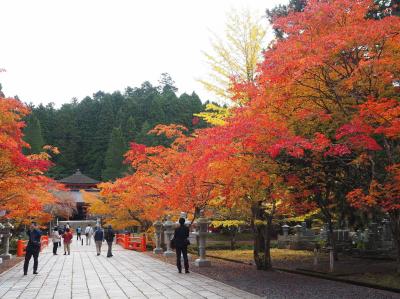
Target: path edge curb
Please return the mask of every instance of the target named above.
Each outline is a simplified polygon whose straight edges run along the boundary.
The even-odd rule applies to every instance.
[[[375,284],[364,282],[357,281],[336,277],[330,276],[326,276],[330,274],[321,274],[314,272],[305,271],[292,269],[288,269],[276,267],[274,267],[271,269],[284,272],[301,275],[313,277],[327,280],[340,282],[354,285],[366,287],[380,290],[389,291],[395,293],[400,293],[400,288],[387,287]],[[211,255],[205,255],[208,257],[222,260],[230,262],[238,263],[248,265],[254,265],[253,263],[240,261],[227,258],[224,258]]]
[[[290,273],[308,276],[327,280],[340,282],[355,285],[371,288],[376,289],[393,292],[396,293],[400,293],[400,289],[396,288],[387,287],[369,283],[345,279],[336,277],[328,276],[326,276],[330,274],[320,274],[306,271],[296,270],[287,269],[275,267],[272,268],[275,270]]]

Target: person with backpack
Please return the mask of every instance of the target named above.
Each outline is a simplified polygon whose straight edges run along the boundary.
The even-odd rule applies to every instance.
[[[97,255],[98,257],[101,253],[101,247],[104,240],[104,232],[102,228],[97,226],[94,234],[94,238],[96,247]]]
[[[107,229],[106,228],[104,235],[106,236],[104,237],[108,245],[108,248],[107,257],[111,257],[113,256],[112,251],[112,246],[114,239],[115,234],[113,230],[111,225],[109,225]]]
[[[70,232],[70,228],[66,228],[66,232],[63,234],[64,246],[64,255],[66,255],[68,251],[68,255],[70,255],[70,244],[72,243],[73,235],[71,231]]]
[[[86,245],[91,245],[91,239],[93,235],[93,229],[89,223],[85,229],[86,243]]]

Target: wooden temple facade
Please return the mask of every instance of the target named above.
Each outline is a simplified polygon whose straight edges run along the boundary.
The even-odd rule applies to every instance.
[[[97,186],[100,182],[85,175],[81,173],[79,169],[72,175],[57,181],[64,185],[68,190],[68,195],[74,199],[76,206],[77,211],[73,218],[67,220],[84,220],[88,219],[88,215],[87,211],[88,205],[85,201],[81,192],[79,191],[84,190],[88,192],[98,192]]]

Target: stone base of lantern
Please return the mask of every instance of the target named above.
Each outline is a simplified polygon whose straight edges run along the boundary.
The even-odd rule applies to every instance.
[[[188,261],[191,261],[192,259],[192,258],[191,254],[186,255],[188,256]],[[183,265],[184,262],[183,255],[181,255],[181,262]]]
[[[153,251],[154,254],[162,254],[163,253],[163,249],[161,248],[155,248]]]
[[[0,255],[0,259],[5,260],[9,260],[13,257],[12,256],[11,254],[2,254],[4,255]]]
[[[166,257],[172,257],[176,256],[176,253],[173,251],[165,251],[163,255]]]
[[[210,267],[211,265],[211,261],[204,259],[196,259],[195,262],[195,266],[200,267]]]

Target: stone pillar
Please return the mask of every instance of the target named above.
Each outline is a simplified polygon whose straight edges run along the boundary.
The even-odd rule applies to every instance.
[[[327,248],[329,251],[329,272],[334,272],[334,260],[333,247],[327,247]]]
[[[386,241],[391,241],[392,239],[392,235],[390,227],[390,221],[387,219],[383,219],[382,222],[382,228],[383,240]]]
[[[155,228],[156,246],[156,248],[154,248],[153,253],[156,254],[162,254],[163,252],[163,250],[161,246],[161,239],[162,229],[163,225],[161,221],[158,220],[153,224]]]
[[[163,225],[165,230],[165,240],[167,248],[168,249],[164,252],[164,256],[169,257],[175,256],[175,252],[171,250],[170,241],[172,238],[173,233],[174,235],[174,230],[175,224],[169,219],[171,218],[170,215],[168,215],[166,220]]]
[[[282,227],[283,233],[283,237],[287,238],[289,233],[289,228],[291,227],[286,224],[285,223]]]
[[[197,222],[198,231],[199,239],[199,253],[200,257],[199,258],[195,260],[195,265],[199,267],[206,267],[211,266],[211,261],[207,260],[206,257],[206,240],[208,233],[208,227],[210,223],[210,221],[206,218],[204,216],[203,212],[201,212],[200,217]]]
[[[302,236],[302,227],[301,225],[298,225],[294,226],[296,236]]]
[[[5,252],[0,256],[3,260],[7,260],[12,258],[12,256],[9,252],[9,245],[10,237],[12,236],[11,231],[14,227],[8,221],[4,227],[3,225],[3,229],[0,229],[0,232],[3,236],[3,240],[5,244]]]

